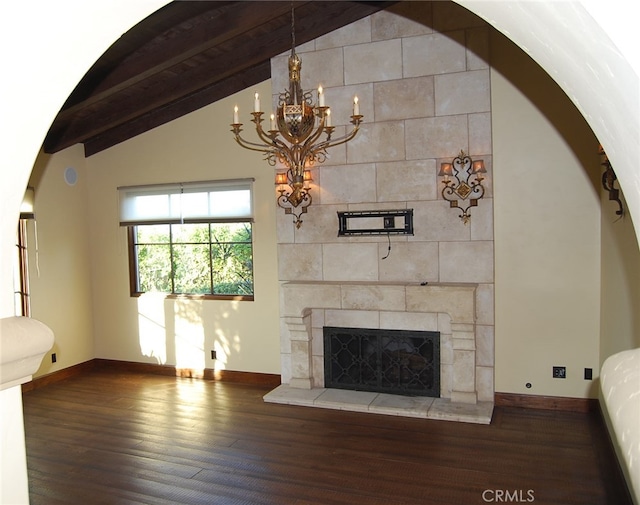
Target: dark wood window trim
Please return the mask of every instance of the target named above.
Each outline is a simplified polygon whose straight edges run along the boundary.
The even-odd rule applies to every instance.
[[[137,274],[138,268],[135,251],[135,226],[127,226],[128,252],[130,297],[140,297],[146,293],[138,290],[138,283]],[[166,299],[182,299],[232,301],[254,301],[256,295],[204,294],[164,293]]]

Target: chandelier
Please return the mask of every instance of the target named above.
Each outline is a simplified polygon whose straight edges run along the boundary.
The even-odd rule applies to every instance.
[[[311,180],[309,168],[326,160],[327,156],[327,149],[347,142],[354,138],[358,131],[363,116],[359,114],[358,97],[354,98],[351,122],[353,129],[348,133],[337,138],[331,138],[335,128],[331,124],[330,107],[326,106],[322,86],[318,87],[315,103],[312,91],[303,91],[301,84],[301,60],[295,51],[295,34],[294,13],[292,8],[292,49],[288,60],[289,88],[279,94],[277,110],[270,115],[269,129],[265,131],[262,124],[264,120],[258,93],[254,94],[254,108],[251,121],[254,123],[259,142],[246,141],[241,135],[243,125],[239,120],[238,106],[234,107],[232,130],[236,141],[241,147],[264,153],[266,160],[272,167],[279,163],[286,168],[286,172],[276,174],[276,183],[278,190],[277,204],[288,214],[292,214],[294,223],[298,229],[302,225],[301,215],[306,212],[312,201],[309,184]]]

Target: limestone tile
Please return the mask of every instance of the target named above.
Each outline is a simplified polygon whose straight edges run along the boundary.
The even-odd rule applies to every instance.
[[[434,77],[430,76],[379,82],[374,84],[375,121],[397,120],[410,118],[431,117],[435,115]]]
[[[331,48],[340,48],[347,46],[358,44],[363,44],[371,42],[371,17],[369,16],[333,31],[323,36],[319,37],[315,40],[316,49],[321,50]]]
[[[408,205],[414,209],[414,236],[409,238],[409,241],[429,241],[433,242],[444,241],[466,241],[470,239],[470,227],[464,225],[458,216],[458,209],[451,209],[448,202],[442,200],[434,201],[412,202]]]
[[[281,317],[279,322],[280,328],[280,353],[291,354],[291,341],[288,327],[286,323],[286,319]]]
[[[446,365],[453,365],[453,346],[451,334],[447,334],[441,333],[440,342],[440,356],[441,364]]]
[[[289,384],[292,377],[291,366],[291,353],[281,353],[281,382],[284,384]]]
[[[477,316],[476,324],[494,326],[494,284],[479,284],[476,293],[476,318]]]
[[[371,34],[372,40],[382,40],[406,37],[420,35],[433,32],[432,25],[432,11],[430,2],[399,2],[384,10],[371,15]]]
[[[473,242],[440,242],[439,248],[440,282],[461,282],[484,283],[492,283],[494,278],[493,259],[493,242],[487,241],[477,241]]]
[[[377,194],[379,202],[404,202],[414,200],[433,200],[437,198],[437,188],[436,165],[435,160],[430,159],[426,160],[402,161],[376,164]]]
[[[480,402],[473,404],[453,402],[445,398],[439,399],[435,399],[428,413],[428,418],[477,424],[490,424],[493,411],[493,402]]]
[[[326,326],[357,328],[362,328],[379,329],[379,312],[371,310],[370,311],[362,310],[335,310],[331,309],[326,311]]]
[[[319,244],[278,244],[278,258],[279,280],[306,280],[310,281],[322,279],[322,246]]]
[[[434,77],[435,111],[437,116],[443,116],[490,111],[490,82],[488,70],[477,70],[475,71],[438,75]]]
[[[295,240],[297,244],[312,243],[323,243],[336,242],[338,239],[338,230],[339,226],[337,212],[347,210],[346,204],[340,205],[315,205],[314,201],[309,208],[307,213],[302,215],[303,224],[300,228],[295,230]]]
[[[396,161],[405,159],[405,121],[386,121],[372,124],[366,123],[360,126],[360,131],[354,139],[347,143],[347,159],[349,164]]]
[[[319,328],[315,327],[311,329],[312,338],[311,342],[312,356],[323,356],[324,352],[324,348],[323,331],[322,327]]]
[[[313,379],[312,383],[314,388],[323,388],[325,383],[324,368],[324,360],[323,356],[312,356]]]
[[[273,403],[311,406],[317,398],[325,392],[325,389],[308,389],[294,388],[285,383],[279,386],[270,392],[263,396],[263,400],[268,403]]]
[[[435,398],[425,397],[411,397],[398,395],[384,394],[378,394],[369,406],[369,412],[388,415],[401,415],[407,417],[427,418],[427,413]]]
[[[492,241],[494,236],[493,219],[493,198],[484,198],[478,202],[478,206],[473,208],[470,210],[471,220],[469,224],[471,233],[471,240],[478,241]]]
[[[442,398],[451,398],[452,382],[452,373],[453,365],[449,364],[445,364],[441,363],[441,378],[440,376],[441,394],[440,392]]]
[[[492,151],[492,133],[491,112],[482,112],[478,113],[469,114],[468,118],[469,132],[469,152],[472,153],[474,159],[483,159],[488,171],[489,169],[489,156]]]
[[[292,244],[295,240],[295,225],[291,215],[287,215],[283,209],[274,205],[274,212],[276,213],[276,230],[278,243],[283,244]],[[275,199],[278,194],[274,194],[274,203],[275,205]]]
[[[385,285],[344,285],[341,287],[342,297],[342,308],[352,310],[405,310],[405,290],[403,286]]]
[[[402,77],[402,46],[400,38],[381,41],[344,47],[344,84],[348,85],[352,84],[373,82],[398,79]]]
[[[479,366],[494,367],[494,326],[476,325],[476,364]]]
[[[312,308],[340,308],[340,286],[336,284],[319,283],[301,284],[292,282],[281,284],[281,290],[283,293],[283,301],[281,313],[281,317],[292,316],[300,316],[305,309]]]
[[[440,158],[452,160],[463,148],[466,152],[469,141],[467,115],[442,116],[441,117],[410,119],[405,121],[406,159],[410,160],[430,158]]]
[[[388,251],[388,244],[384,243],[379,244],[379,277],[381,281],[413,282],[417,283],[425,281],[434,282],[438,280],[439,269],[438,264],[438,246],[436,242],[397,242],[391,239],[391,252]]]
[[[360,113],[363,117],[362,121],[366,124],[373,123],[377,120],[375,116],[374,97],[374,91],[375,87],[374,83],[363,83],[355,85],[325,88],[325,104],[331,108],[331,125],[335,127],[342,125],[347,128],[343,130],[336,129],[332,137],[337,138],[354,128],[350,121],[353,114],[353,108],[354,98],[358,96]]]
[[[311,328],[318,328],[322,329],[324,325],[325,315],[325,309],[312,309],[311,314]]]
[[[430,284],[426,286],[412,285],[406,285],[407,305],[407,310],[417,312],[433,312],[438,313],[442,312],[450,315],[452,327],[453,328],[454,323],[459,326],[462,322],[472,324],[475,320],[475,293],[476,287],[472,284]]]
[[[359,391],[354,391],[335,389],[328,389],[323,393],[314,401],[314,405],[334,409],[365,412],[368,411],[369,404],[374,400],[378,393]]]
[[[433,28],[441,32],[477,26],[486,26],[486,23],[478,16],[462,6],[452,2],[433,2]]]
[[[313,91],[314,103],[316,98],[316,90],[321,83],[323,87],[330,88],[336,86],[341,86],[345,84],[344,79],[343,64],[344,64],[342,48],[335,48],[300,54],[299,55],[302,61],[301,80],[302,87],[306,91]],[[273,92],[281,92],[282,90],[272,85]],[[288,88],[288,70],[287,68],[285,88]]]
[[[325,281],[378,281],[378,245],[374,243],[349,244],[343,243],[341,244],[323,244],[322,262],[323,276]]]
[[[356,203],[376,201],[376,168],[374,164],[366,164],[335,166],[326,166],[322,168],[321,199],[324,205],[335,204]]]
[[[392,329],[412,331],[437,331],[437,314],[429,313],[397,312],[395,311],[380,311],[380,328],[385,329]]]
[[[437,329],[443,334],[451,335],[452,331],[451,326],[451,318],[449,314],[443,313],[438,313],[438,325]]]
[[[475,70],[489,68],[490,49],[489,42],[489,30],[487,26],[482,27],[466,29],[467,53],[467,70]]]
[[[402,50],[403,78],[416,77],[458,72],[464,72],[466,68],[466,53],[464,31],[446,33],[435,33],[402,39]]]
[[[478,396],[478,402],[493,402],[495,394],[494,375],[494,367],[476,367],[476,385]]]
[[[452,392],[456,391],[461,392],[475,392],[475,353],[470,350],[456,350],[454,342],[454,348],[453,379]]]

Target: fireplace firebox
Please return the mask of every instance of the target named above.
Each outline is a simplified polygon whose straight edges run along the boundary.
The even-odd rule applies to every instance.
[[[325,326],[323,330],[324,348],[325,387],[332,388],[416,396],[440,397],[440,333],[432,331],[420,331],[350,328]]]

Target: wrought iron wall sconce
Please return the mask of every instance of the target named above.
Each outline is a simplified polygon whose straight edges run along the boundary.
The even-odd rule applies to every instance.
[[[603,187],[609,194],[609,200],[617,202],[619,208],[615,213],[619,216],[624,216],[624,211],[622,203],[619,197],[619,190],[614,187],[617,177],[608,158],[601,145],[599,147],[599,154],[604,157],[602,165],[606,168],[602,176],[602,183]]]
[[[442,163],[438,175],[443,177],[442,182],[444,186],[442,190],[442,195],[445,200],[449,201],[450,208],[458,208],[460,211],[459,216],[465,225],[470,221],[470,208],[477,206],[479,200],[483,198],[485,192],[485,188],[482,184],[484,177],[481,175],[487,172],[483,160],[473,160],[461,150],[460,154],[450,163]]]
[[[299,229],[302,223],[301,215],[307,212],[307,208],[312,202],[312,198],[309,192],[312,179],[310,170],[304,169],[302,175],[294,173],[291,169],[285,172],[280,172],[276,173],[275,182],[279,194],[277,201],[278,206],[284,209],[286,214],[290,214],[294,216],[294,223]]]

